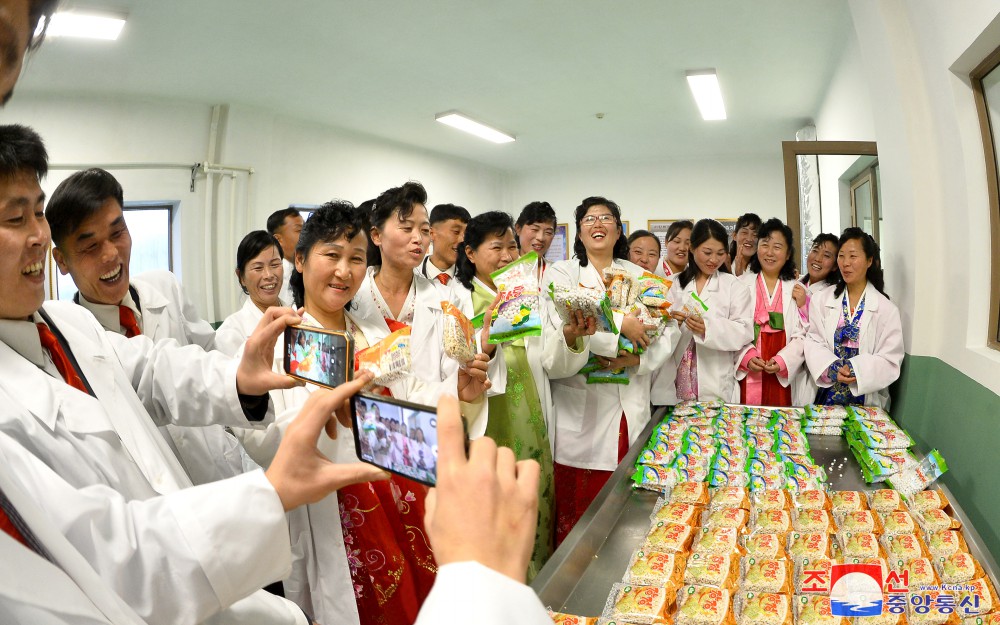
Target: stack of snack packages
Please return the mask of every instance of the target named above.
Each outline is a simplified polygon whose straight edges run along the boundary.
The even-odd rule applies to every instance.
[[[870,492],[772,489],[756,491],[734,486],[711,488],[704,482],[682,482],[669,489],[655,507],[646,538],[631,558],[621,583],[614,584],[601,617],[582,617],[552,614],[557,623],[711,625],[820,625],[874,625],[996,623],[1000,608],[995,588],[976,559],[970,555],[958,521],[952,517],[949,501],[937,490],[922,491],[905,503],[897,490],[885,489]],[[841,595],[832,587],[836,565],[868,565],[881,573],[882,587],[875,586],[874,597],[882,593],[882,615],[850,618],[834,617],[832,603]]]
[[[658,490],[671,487],[681,482],[706,482],[713,487],[731,486],[746,487],[753,491],[769,489],[789,489],[794,490],[821,489],[828,479],[824,470],[815,463],[809,451],[809,444],[801,425],[800,409],[755,407],[717,403],[682,403],[656,427],[648,443],[637,459],[633,481],[637,487]]]

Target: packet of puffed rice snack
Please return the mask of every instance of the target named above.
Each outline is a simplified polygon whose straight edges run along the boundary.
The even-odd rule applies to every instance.
[[[448,301],[442,301],[441,304],[444,315],[443,324],[443,340],[445,354],[450,358],[462,364],[467,363],[475,357],[476,351],[476,342],[475,331],[471,322],[460,310]]]
[[[904,498],[908,498],[925,489],[944,474],[948,469],[947,464],[939,452],[935,449],[922,459],[916,467],[909,467],[888,478],[887,483],[901,494]]]
[[[556,311],[563,323],[568,325],[571,321],[571,316],[576,312],[580,312],[585,319],[592,318],[596,319],[597,330],[617,334],[618,330],[615,323],[610,301],[606,293],[602,290],[583,287],[568,287],[550,283],[549,288],[549,296],[554,302]]]
[[[541,332],[541,318],[539,312],[538,256],[536,252],[531,251],[508,265],[492,273],[491,278],[496,286],[500,297],[500,304],[494,309],[489,332],[489,343],[494,344],[506,342],[529,336],[539,336]]]
[[[382,340],[366,349],[356,352],[355,357],[356,370],[366,370],[372,372],[374,379],[370,385],[387,386],[405,377],[410,371],[412,362],[410,348],[410,327],[405,327],[390,334]]]
[[[683,304],[680,311],[681,312],[688,316],[696,316],[700,317],[707,313],[709,309],[708,305],[694,292],[690,292],[683,300]]]
[[[666,299],[672,284],[672,280],[645,271],[639,278],[639,294],[637,302],[642,303],[651,313],[663,317],[669,317],[670,302]]]

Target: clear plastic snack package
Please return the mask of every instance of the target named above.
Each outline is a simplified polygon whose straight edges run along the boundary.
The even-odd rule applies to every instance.
[[[645,271],[639,278],[639,293],[637,301],[642,303],[651,313],[661,317],[669,317],[670,302],[666,299],[672,284],[672,280]]]
[[[618,330],[615,323],[610,300],[603,290],[584,287],[571,287],[559,286],[554,284],[549,284],[549,296],[553,300],[557,313],[564,324],[569,324],[573,315],[577,312],[581,313],[585,319],[595,318],[598,331],[609,332],[617,334]]]
[[[629,310],[640,294],[639,279],[627,270],[613,266],[605,269],[603,275],[609,298],[613,308],[625,312]]]
[[[692,291],[683,297],[681,304],[680,312],[687,316],[692,316],[701,317],[708,312],[709,307],[697,294]]]
[[[682,555],[669,552],[649,549],[640,549],[633,554],[623,580],[626,583],[637,585],[645,585],[658,586],[670,589],[675,589],[681,585],[685,567],[685,560]]]
[[[853,512],[867,509],[867,500],[860,491],[833,491],[831,498],[832,511],[835,515],[847,512]]]
[[[986,576],[980,564],[971,554],[959,552],[933,562],[943,583],[950,584],[966,583],[976,578],[980,578]]]
[[[504,267],[492,273],[491,278],[496,286],[500,299],[500,304],[494,309],[489,331],[489,343],[494,344],[510,341],[529,336],[540,336],[542,326],[540,312],[538,274],[538,257],[537,252],[531,251]]]
[[[935,449],[919,462],[916,467],[908,467],[902,470],[897,474],[888,478],[887,483],[904,497],[908,498],[925,489],[944,474],[948,469],[947,464],[939,452]]]
[[[442,301],[441,306],[444,314],[443,325],[443,342],[445,355],[461,364],[467,363],[475,357],[477,350],[475,331],[471,322],[460,310],[448,301]]]
[[[731,606],[731,593],[725,589],[707,586],[689,585],[680,589],[677,594],[677,609],[674,621],[675,625],[730,625],[734,624]]]
[[[650,517],[651,522],[655,523],[659,521],[664,521],[668,523],[681,524],[694,526],[698,524],[702,508],[696,505],[680,502],[668,502],[661,497],[654,506],[654,510]]]
[[[738,625],[793,625],[793,617],[789,599],[789,595],[775,593],[757,592],[739,592],[734,599],[734,614]]]
[[[687,558],[684,576],[684,584],[713,586],[732,590],[735,586],[739,576],[738,559],[727,554],[707,553],[693,553]]]
[[[671,593],[666,588],[658,586],[644,586],[620,583],[614,584],[602,615],[603,617],[617,621],[623,620],[639,624],[650,624],[663,620],[671,598]]]
[[[836,617],[832,615],[832,610],[829,596],[811,595],[796,595],[793,599],[796,625],[850,625],[850,620],[845,617]]]
[[[783,540],[784,534],[765,532],[752,532],[741,537],[741,544],[748,555],[760,558],[780,558],[785,557],[785,548]]]
[[[549,615],[552,619],[555,625],[596,625],[597,619],[592,617],[586,617],[549,611]]]
[[[788,560],[777,558],[770,559],[747,556],[742,559],[740,565],[740,589],[746,591],[776,593],[791,594],[792,586],[792,565]]]
[[[358,370],[370,371],[374,378],[370,386],[387,386],[409,375],[412,365],[412,361],[410,349],[410,327],[405,327],[390,334],[382,340],[366,349],[356,352],[355,361]]]

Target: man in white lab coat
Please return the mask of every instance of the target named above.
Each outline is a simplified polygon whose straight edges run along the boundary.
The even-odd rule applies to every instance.
[[[304,224],[304,220],[299,212],[294,208],[290,207],[273,212],[268,218],[266,224],[267,231],[278,240],[284,255],[282,264],[284,273],[282,285],[279,295],[279,300],[286,305],[292,305],[292,299],[289,287],[289,280],[294,269],[295,253],[301,231]]]
[[[174,339],[181,345],[197,344],[207,351],[215,348],[215,332],[185,297],[176,277],[168,271],[151,271],[132,278],[130,270],[132,241],[124,216],[122,187],[108,171],[95,168],[74,173],[57,187],[46,207],[46,218],[50,225],[54,247],[52,255],[62,273],[71,275],[79,291],[73,300],[90,311],[107,331],[130,337],[141,334],[155,340]],[[240,443],[218,424],[194,429],[167,424],[160,431],[194,484],[200,484],[237,475],[255,465],[243,454]]]

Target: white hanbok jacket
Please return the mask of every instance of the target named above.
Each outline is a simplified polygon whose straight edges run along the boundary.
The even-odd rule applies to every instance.
[[[699,399],[704,401],[720,399],[729,402],[739,402],[739,390],[733,373],[737,364],[736,357],[753,341],[753,302],[749,289],[731,274],[718,271],[709,278],[699,296],[709,308],[704,315],[706,330],[704,338],[694,335],[685,324],[680,324],[680,337],[672,356],[676,368],[693,336],[696,348]],[[681,310],[691,294],[695,292],[696,280],[692,279],[686,286],[681,286],[680,280],[675,280],[667,299],[672,303],[671,310]]]
[[[554,407],[554,430],[550,427],[550,437],[554,442],[554,461],[570,467],[608,471],[617,467],[618,434],[621,417],[625,415],[629,436],[629,445],[633,444],[650,418],[650,394],[651,374],[660,367],[675,347],[678,335],[676,324],[670,324],[640,357],[640,365],[629,369],[629,384],[587,384],[586,376],[578,373],[588,360],[590,352],[605,357],[617,357],[619,335],[603,332],[578,340],[579,352],[563,349],[556,340],[546,343],[544,365],[548,372]],[[545,274],[543,292],[547,292],[549,283],[569,287],[580,286],[605,290],[603,279],[593,265],[582,267],[576,259],[551,264]],[[543,297],[549,329],[553,337],[562,338],[562,322],[550,297]],[[616,259],[612,265],[640,276],[643,269],[628,261]],[[616,312],[615,320],[619,328],[622,316]]]
[[[778,354],[786,364],[788,377],[777,376],[782,387],[791,388],[792,406],[803,406],[813,402],[816,395],[816,387],[806,367],[804,350],[806,327],[803,323],[798,311],[798,307],[791,293],[796,283],[795,280],[782,280],[781,284],[782,294],[782,308],[786,339],[786,345]],[[737,279],[751,292],[751,315],[756,310],[757,282],[758,274],[749,270]],[[735,378],[739,382],[747,377],[748,372],[740,370],[739,366],[746,354],[754,346],[752,342],[744,348],[736,358]],[[751,328],[753,327],[753,320],[751,316]]]
[[[864,395],[866,405],[889,409],[889,386],[898,379],[904,354],[904,347],[900,315],[897,307],[869,282],[864,291],[865,308],[860,321],[859,354],[850,360],[857,379],[848,388],[856,396]],[[806,362],[812,378],[819,387],[827,388],[833,385],[833,380],[821,381],[822,377],[836,360],[834,336],[842,314],[842,302],[846,292],[839,297],[834,294],[836,287],[832,285],[813,296],[810,305],[810,325],[804,346]]]
[[[46,302],[42,309],[65,338],[81,370],[97,397],[74,389],[37,366],[0,341],[0,393],[6,409],[0,413],[0,430],[36,457],[69,486],[59,489],[53,485],[29,490],[62,532],[128,605],[150,624],[199,623],[214,615],[213,623],[302,623],[304,618],[291,603],[261,592],[241,601],[254,589],[282,577],[290,565],[282,508],[270,488],[270,509],[253,493],[268,491],[260,471],[214,487],[189,488],[189,479],[155,427],[170,422],[196,426],[220,423],[253,428],[243,414],[235,384],[236,361],[194,346],[180,347],[173,341],[153,342],[144,336],[128,339],[104,329],[85,308],[68,302]],[[175,508],[142,504],[159,494],[182,503]],[[78,498],[72,489],[95,489],[101,496]],[[254,511],[233,517],[233,509]],[[13,471],[15,478],[27,480],[29,476]],[[221,527],[246,528],[231,533]],[[121,501],[109,506],[108,498]]]

